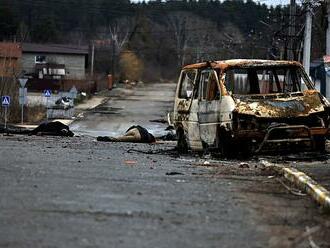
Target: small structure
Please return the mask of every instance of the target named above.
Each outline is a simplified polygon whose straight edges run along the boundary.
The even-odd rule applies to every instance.
[[[88,46],[78,46],[58,44],[44,44],[22,43],[22,70],[24,70],[26,74],[31,74],[35,76],[40,79],[46,78],[51,79],[85,79],[85,73],[87,66],[89,50],[88,51]]]
[[[37,91],[43,91],[44,89],[59,90],[70,90],[75,84],[79,91],[81,90],[89,92],[93,87],[92,82],[86,81],[86,71],[88,64],[88,60],[89,50],[88,46],[81,46],[61,44],[44,44],[22,43],[22,70],[25,75],[29,76],[28,88]]]

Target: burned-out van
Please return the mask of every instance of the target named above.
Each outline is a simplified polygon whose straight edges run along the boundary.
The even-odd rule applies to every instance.
[[[216,149],[226,156],[241,153],[255,153],[267,151],[294,149],[302,149],[325,150],[325,139],[328,133],[330,104],[314,87],[300,63],[291,61],[243,60],[227,60],[187,65],[182,69],[177,86],[174,109],[170,119],[176,130],[178,141],[178,148],[182,151],[189,149],[193,151],[202,151],[206,149]]]

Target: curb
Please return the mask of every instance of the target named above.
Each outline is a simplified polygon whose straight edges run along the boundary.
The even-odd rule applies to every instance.
[[[110,97],[98,97],[102,100],[101,101],[95,104],[85,108],[77,107],[80,105],[77,105],[76,110],[76,118],[68,120],[67,124],[65,125],[70,125],[74,122],[78,120],[79,120],[79,116],[84,114],[86,112],[95,109],[95,108],[104,104],[108,101],[109,101]]]
[[[93,109],[103,104],[109,100],[111,98],[109,97],[103,97],[93,96],[93,97],[86,101],[86,102],[78,104],[79,105],[75,106],[75,109],[81,112],[84,111],[92,110]],[[88,102],[88,101],[92,102],[90,101],[94,98],[95,99],[99,98],[101,100],[93,104],[89,103]],[[88,105],[90,106],[87,106]],[[85,107],[82,107],[83,106]]]
[[[296,187],[305,192],[315,201],[319,204],[325,209],[330,210],[330,192],[310,177],[304,173],[294,168],[290,167],[286,167],[279,165],[274,164],[264,161],[263,163],[266,167],[271,169],[284,176],[284,178],[294,184]]]

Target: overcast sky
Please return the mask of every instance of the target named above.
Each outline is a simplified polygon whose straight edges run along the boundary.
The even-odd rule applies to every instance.
[[[290,3],[290,0],[254,0],[256,1],[264,3],[270,5],[286,5]],[[143,0],[130,0],[133,2],[142,2]],[[148,0],[146,0],[144,1],[148,2]]]

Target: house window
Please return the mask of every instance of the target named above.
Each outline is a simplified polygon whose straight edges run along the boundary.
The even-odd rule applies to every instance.
[[[35,56],[35,63],[46,63],[46,56],[42,55],[39,55]]]

